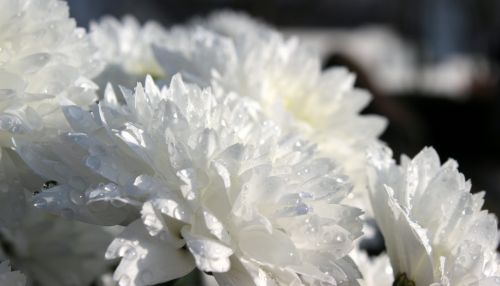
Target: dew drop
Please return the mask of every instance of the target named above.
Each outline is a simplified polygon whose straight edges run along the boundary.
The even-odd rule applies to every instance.
[[[345,177],[344,177],[338,176],[340,177],[337,177],[335,181],[338,183],[345,183],[347,181]]]
[[[123,254],[123,258],[130,260],[134,259],[137,255],[137,254],[136,250],[132,247],[127,247]]]
[[[37,208],[43,208],[43,207],[47,206],[47,201],[43,198],[35,197],[35,199],[33,201],[33,205]]]
[[[104,187],[105,191],[110,192],[114,192],[118,191],[118,186],[115,184],[111,183],[109,184],[108,184]]]
[[[48,54],[41,54],[38,58],[38,64],[42,64],[48,61],[50,57]]]
[[[463,214],[461,215],[470,215],[472,214],[472,210],[468,207],[464,208],[466,209],[463,209],[461,213]]]
[[[84,32],[82,31],[77,31],[76,33],[76,37],[79,39],[83,39],[84,37]]]
[[[337,234],[335,237],[335,241],[339,243],[341,243],[345,242],[346,238],[345,234],[341,233]]]
[[[308,213],[310,209],[309,208],[306,204],[301,202],[301,203],[298,204],[295,208],[296,214],[299,215],[304,215]]]
[[[82,192],[76,189],[72,189],[69,194],[69,195],[71,202],[75,204],[76,205],[83,205],[85,201],[85,197]]]

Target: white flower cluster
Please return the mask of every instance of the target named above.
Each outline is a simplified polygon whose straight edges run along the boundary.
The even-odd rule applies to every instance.
[[[436,152],[428,148],[412,160],[404,159],[400,167],[395,164],[390,153],[377,138],[387,125],[382,117],[359,114],[371,99],[368,92],[354,87],[355,76],[343,67],[321,70],[320,57],[295,38],[286,38],[280,32],[247,16],[232,12],[222,12],[168,29],[151,21],[142,26],[131,15],[119,20],[109,17],[91,24],[90,34],[75,26],[65,3],[59,0],[0,0],[0,285],[111,285],[110,277],[121,286],[153,285],[184,277],[195,269],[211,275],[221,285],[437,285],[496,285],[500,283],[497,253],[498,234],[496,217],[482,210],[482,194],[470,194],[470,185],[457,170],[454,160],[441,166]],[[388,256],[369,258],[360,247],[366,219],[375,220],[384,236]]]

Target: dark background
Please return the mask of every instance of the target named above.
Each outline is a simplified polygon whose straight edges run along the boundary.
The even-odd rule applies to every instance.
[[[473,182],[473,191],[487,190],[486,207],[500,216],[500,109],[499,84],[500,38],[500,0],[351,0],[347,1],[333,0],[267,0],[263,1],[241,0],[186,0],[178,1],[96,0],[68,0],[72,16],[76,18],[80,26],[87,27],[90,19],[99,19],[102,15],[109,14],[119,17],[128,13],[136,16],[140,21],[155,20],[167,26],[184,22],[194,16],[201,16],[223,8],[244,11],[281,29],[299,29],[309,31],[345,28],[350,29],[374,24],[386,26],[394,31],[404,40],[412,43],[416,51],[417,65],[438,64],[457,54],[483,59],[487,65],[489,72],[477,76],[458,100],[415,89],[393,92],[388,92],[375,87],[373,75],[358,64],[355,58],[333,52],[325,57],[325,67],[339,64],[348,66],[358,74],[357,85],[371,90],[375,98],[366,112],[381,114],[389,118],[390,125],[382,137],[394,151],[396,156],[403,153],[413,156],[424,146],[435,146],[443,161],[451,157],[459,162],[461,171]]]

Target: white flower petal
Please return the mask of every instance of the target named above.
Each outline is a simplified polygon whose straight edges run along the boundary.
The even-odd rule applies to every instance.
[[[135,286],[150,285],[182,277],[192,271],[195,265],[191,255],[186,250],[172,247],[169,244],[149,235],[141,221],[137,220],[126,227],[124,231],[113,241],[106,252],[106,257],[111,258],[122,257],[119,265],[114,274],[114,279],[121,285]]]
[[[210,272],[225,272],[229,270],[230,266],[229,256],[233,255],[233,250],[229,247],[215,240],[208,239],[200,236],[194,235],[184,227],[181,232],[183,237],[186,241],[187,246],[193,255],[195,259],[198,268],[203,271]]]

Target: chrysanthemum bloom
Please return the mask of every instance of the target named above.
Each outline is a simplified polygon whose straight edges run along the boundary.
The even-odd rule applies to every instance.
[[[285,130],[299,130],[311,141],[317,144],[319,149],[337,160],[352,180],[356,189],[353,195],[369,200],[366,190],[365,155],[366,147],[373,143],[385,127],[385,120],[377,116],[361,116],[360,112],[370,100],[370,95],[366,91],[353,88],[355,76],[343,68],[334,68],[322,71],[319,56],[302,45],[297,38],[286,39],[278,32],[264,25],[230,13],[223,13],[207,22],[205,26],[178,27],[170,31],[170,39],[155,48],[155,54],[168,76],[180,71],[187,79],[203,85],[212,84],[221,88],[255,100],[261,105],[265,114]]]
[[[494,215],[481,210],[484,193],[470,194],[471,185],[457,169],[457,163],[451,159],[441,166],[438,154],[431,148],[425,148],[413,160],[403,156],[401,166],[397,166],[391,158],[392,154],[388,149],[375,149],[370,152],[370,160],[373,170],[370,179],[372,206],[377,222],[380,226],[398,285],[497,285],[499,281],[498,268],[496,248],[498,243],[497,221]]]
[[[93,50],[83,28],[77,28],[74,20],[69,17],[67,4],[63,1],[53,0],[42,1],[38,0],[0,0],[0,25],[2,29],[0,33],[0,92],[1,96],[0,107],[0,114],[1,146],[9,145],[9,133],[26,134],[46,128],[60,128],[64,122],[61,118],[62,112],[54,112],[58,108],[60,101],[70,101],[75,104],[84,106],[95,100],[94,92],[96,87],[89,78],[96,74],[99,68],[98,62],[93,59]]]
[[[21,272],[17,271],[11,271],[11,268],[9,264],[9,261],[4,261],[0,253],[0,285],[13,286],[25,286],[26,284],[26,278]]]
[[[106,253],[107,258],[123,257],[113,277],[123,285],[148,285],[178,278],[190,272],[195,267],[213,274],[222,285],[315,285],[320,282],[329,285],[357,285],[358,271],[347,255],[352,248],[352,240],[361,234],[360,211],[340,204],[350,190],[344,176],[339,174],[331,160],[317,157],[313,146],[292,136],[281,135],[280,129],[262,115],[259,106],[233,94],[217,98],[210,90],[184,83],[179,76],[174,76],[169,87],[159,89],[148,76],[144,87],[139,84],[134,92],[124,91],[125,105],[119,105],[112,89],[108,88],[103,101],[89,113],[75,106],[68,106],[64,111],[75,132],[63,136],[79,144],[68,147],[20,144],[18,149],[28,163],[46,178],[57,178],[59,185],[38,194],[37,205],[58,212],[72,210],[75,216],[95,222],[110,217],[127,225],[123,233],[116,238]],[[60,163],[67,175],[54,173],[44,164],[51,158],[70,159],[71,153],[84,154],[87,171],[79,171],[87,176],[74,178],[71,168],[83,170],[84,167]],[[86,183],[88,189],[73,187],[74,181]],[[46,152],[30,152],[45,147]],[[42,154],[36,159],[30,154]]]
[[[163,78],[164,74],[161,68],[154,57],[152,49],[153,44],[159,42],[164,41],[166,32],[157,22],[150,21],[141,26],[139,22],[133,16],[127,15],[121,21],[108,15],[98,22],[90,22],[90,36],[93,43],[98,49],[98,57],[106,64],[104,70],[94,79],[103,89],[108,82],[112,82],[116,86],[121,85],[132,89],[139,82],[144,80],[145,76],[149,74],[158,79]]]

